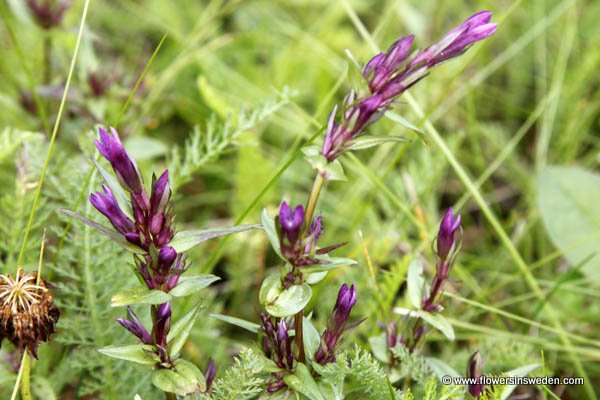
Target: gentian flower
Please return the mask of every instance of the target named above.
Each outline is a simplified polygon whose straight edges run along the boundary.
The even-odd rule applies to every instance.
[[[357,300],[354,284],[349,289],[347,284],[343,284],[338,293],[338,297],[331,316],[328,321],[327,327],[321,338],[321,344],[315,355],[315,361],[321,364],[326,364],[331,362],[335,362],[335,350],[343,333],[346,329],[350,313]]]
[[[98,192],[90,195],[90,201],[94,207],[108,219],[115,228],[118,231],[123,234],[131,233],[135,231],[135,224],[125,214],[120,208],[111,190],[106,185],[102,185],[104,193]]]
[[[437,254],[442,262],[447,260],[453,250],[456,246],[456,233],[460,230],[461,216],[459,215],[454,216],[452,209],[449,207],[441,223],[437,238]]]
[[[122,318],[118,318],[116,321],[126,329],[138,338],[142,343],[147,344],[152,344],[152,339],[150,335],[147,330],[146,330],[137,316],[130,307],[127,307],[127,310],[129,318],[128,319]]]
[[[263,335],[261,343],[265,356],[270,359],[280,368],[290,372],[294,371],[294,364],[296,357],[292,348],[294,339],[290,337],[285,319],[277,318],[273,319],[265,313],[260,313],[261,325],[261,330]],[[283,380],[284,375],[279,372],[271,373],[275,380],[267,386],[267,391],[271,393],[275,392],[286,386]]]
[[[49,29],[60,25],[66,11],[72,5],[72,0],[64,0],[60,1],[50,0],[27,0],[26,4],[31,12],[36,22],[44,29]]]
[[[362,98],[357,98],[353,91],[345,98],[341,121],[337,121],[337,107],[330,113],[325,138],[321,153],[330,162],[334,160],[351,145],[351,140],[362,134],[367,127],[381,117],[395,99],[426,76],[429,70],[443,62],[462,54],[474,43],[492,35],[496,29],[496,24],[490,23],[491,13],[486,10],[475,14],[458,27],[449,32],[441,41],[422,51],[417,51],[408,56],[414,39],[412,35],[400,39],[391,45],[385,53],[379,53],[366,64],[362,74],[369,88],[369,93]]]
[[[467,390],[470,395],[476,398],[480,398],[485,391],[484,385],[479,381],[482,377],[483,360],[478,350],[469,358],[467,369],[467,378],[475,379],[479,382],[475,383],[471,383],[467,386]]]

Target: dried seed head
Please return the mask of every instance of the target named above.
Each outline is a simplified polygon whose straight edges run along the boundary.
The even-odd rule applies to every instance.
[[[53,298],[45,283],[41,278],[37,283],[37,273],[25,273],[21,267],[14,278],[9,275],[0,275],[0,345],[5,337],[22,352],[27,349],[32,356],[37,358],[37,347],[40,341],[48,341],[51,334],[55,332],[60,313],[54,302]]]

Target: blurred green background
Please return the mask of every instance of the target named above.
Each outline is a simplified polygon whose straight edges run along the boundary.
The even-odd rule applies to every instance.
[[[48,229],[47,275],[58,287],[55,295],[64,315],[51,345],[44,345],[33,371],[34,392],[41,398],[131,398],[135,391],[150,399],[157,396],[139,370],[100,356],[95,348],[134,341],[111,322],[124,311],[109,309],[109,296],[133,279],[128,259],[97,234],[56,215],[60,206],[93,215],[85,197],[101,184],[97,176],[87,186],[97,124],[117,126],[129,150],[138,160],[146,179],[168,167],[174,180],[176,216],[180,229],[258,222],[263,207],[273,214],[282,199],[304,204],[314,175],[302,159],[294,160],[252,208],[253,200],[293,155],[326,121],[328,113],[350,88],[360,85],[360,76],[345,50],[362,63],[403,35],[416,34],[415,46],[425,48],[476,11],[489,9],[499,25],[496,34],[458,59],[436,69],[410,92],[425,113],[422,119],[409,104],[400,102],[394,110],[425,132],[426,141],[388,118],[369,129],[377,135],[404,135],[412,140],[405,144],[388,144],[341,159],[349,182],[329,184],[318,206],[326,226],[322,243],[350,242],[336,254],[356,258],[360,264],[338,271],[317,287],[311,307],[317,320],[324,324],[341,282],[356,283],[359,301],[352,316],[369,319],[345,337],[345,343],[368,346],[368,337],[381,331],[375,322],[401,318],[392,312],[393,306],[408,307],[403,286],[408,259],[418,253],[433,261],[430,245],[444,209],[453,205],[464,217],[463,249],[451,277],[459,282],[452,285],[445,313],[456,329],[457,339],[453,344],[438,334],[431,335],[425,351],[463,372],[469,355],[479,347],[487,356],[486,372],[495,373],[541,361],[551,376],[587,375],[586,387],[556,388],[567,399],[591,398],[593,387],[600,393],[600,260],[595,255],[600,229],[598,178],[590,173],[600,169],[600,73],[600,2],[589,0],[458,1],[392,0],[105,1],[91,1],[79,56],[24,263],[30,269],[35,268],[42,229]],[[0,33],[0,264],[2,273],[12,272],[67,75],[84,1],[75,0],[58,26],[42,30],[23,0],[3,1]],[[203,369],[213,356],[221,374],[243,345],[254,345],[252,335],[208,317],[208,313],[222,313],[257,322],[259,283],[277,262],[264,233],[253,232],[203,244],[190,253],[191,272],[217,274],[223,279],[203,294],[206,309],[184,352]],[[163,36],[167,35],[123,115],[123,105]],[[7,362],[0,382],[0,396],[6,399],[16,376]],[[441,135],[456,165],[428,138],[427,121]],[[185,313],[199,298],[176,303],[176,313]],[[374,299],[374,292],[383,293],[389,309],[381,309]],[[522,396],[534,396],[535,387],[518,389]],[[563,331],[580,337],[565,343]],[[502,311],[522,316],[523,321],[506,316]],[[481,201],[489,206],[489,213],[482,212]],[[10,362],[10,352],[1,353]]]

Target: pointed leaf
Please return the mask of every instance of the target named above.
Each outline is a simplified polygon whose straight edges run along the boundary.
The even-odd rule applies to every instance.
[[[221,279],[220,277],[210,274],[201,275],[181,277],[178,283],[169,293],[171,295],[177,297],[183,297],[197,292],[207,287],[214,282]]]
[[[284,381],[289,387],[307,397],[311,400],[326,400],[321,393],[317,384],[305,364],[299,363],[296,368],[296,371],[292,374],[285,376]]]
[[[308,358],[313,360],[314,354],[319,350],[321,338],[319,333],[310,321],[305,317],[303,317],[303,337],[305,353]]]
[[[532,364],[514,369],[504,374],[509,377],[515,376],[516,377],[523,377],[529,375],[533,371],[539,368],[541,364]],[[517,386],[515,385],[507,385],[504,389],[500,397],[500,400],[507,400],[510,396]]]
[[[282,259],[284,258],[281,252],[279,239],[275,225],[274,221],[268,214],[267,210],[263,209],[261,216],[261,220],[262,226],[265,231],[273,249],[278,256]]]
[[[372,352],[376,359],[384,363],[389,364],[390,362],[390,353],[388,349],[386,332],[372,337],[368,339]]]
[[[282,291],[274,300],[267,303],[265,307],[267,311],[270,314],[276,317],[284,317],[294,315],[305,307],[311,299],[312,291],[311,286],[305,283],[301,285],[294,285],[289,288]]]
[[[254,333],[257,333],[260,329],[260,325],[255,323],[238,318],[225,315],[221,314],[208,314],[212,317],[225,322],[242,328]]]
[[[111,306],[114,307],[136,304],[161,304],[169,301],[172,298],[169,294],[159,290],[151,290],[144,287],[137,287],[124,290],[112,296],[111,301]]]
[[[384,115],[391,120],[401,125],[410,130],[414,131],[425,144],[428,145],[430,144],[427,136],[424,131],[413,124],[407,120],[397,113],[391,111],[387,111]]]
[[[211,239],[219,237],[233,234],[253,229],[262,228],[261,225],[256,224],[254,225],[246,225],[230,227],[223,227],[211,228],[189,231],[182,231],[178,232],[169,244],[172,247],[179,253],[189,250],[199,244]]]
[[[171,354],[176,356],[184,346],[196,320],[198,317],[202,308],[200,303],[174,323],[169,332],[167,337],[167,341],[169,344]]]
[[[362,136],[352,140],[345,147],[345,149],[352,150],[358,150],[365,149],[377,146],[381,144],[395,142],[406,142],[410,141],[409,139],[401,136],[376,136],[369,135],[365,136]]]
[[[457,372],[449,365],[443,361],[439,359],[431,357],[424,357],[425,363],[426,363],[437,378],[441,380],[444,376],[459,377],[462,376]]]
[[[411,261],[409,265],[407,275],[407,290],[409,298],[411,302],[415,308],[420,309],[422,305],[424,283],[425,283],[423,276],[423,265],[420,259],[416,258]]]
[[[154,346],[148,345],[140,345],[110,346],[98,349],[98,352],[110,357],[129,361],[141,364],[153,365],[160,363],[160,357],[153,351],[155,350]]]
[[[165,392],[175,393],[179,396],[185,396],[197,391],[203,391],[206,385],[204,377],[201,372],[196,366],[189,362],[184,360],[178,360],[175,364],[175,370],[163,369],[159,369],[152,372],[152,382],[154,386]]]
[[[454,341],[455,337],[454,331],[452,326],[448,320],[444,318],[441,314],[434,314],[429,312],[423,311],[419,311],[419,316],[447,337],[450,341]]]
[[[349,258],[321,256],[320,256],[317,259],[325,261],[321,264],[317,264],[306,267],[301,268],[302,272],[308,274],[318,272],[328,271],[339,268],[344,266],[348,266],[357,264],[357,261]]]
[[[76,219],[106,236],[120,246],[129,251],[133,252],[137,254],[144,254],[146,253],[143,249],[129,242],[119,233],[113,229],[100,224],[70,210],[64,209],[59,209],[59,213],[60,212],[68,216]]]

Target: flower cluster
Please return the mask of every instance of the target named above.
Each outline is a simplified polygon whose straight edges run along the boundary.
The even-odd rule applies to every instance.
[[[65,13],[71,5],[72,0],[62,0],[57,3],[53,0],[27,0],[26,2],[28,7],[36,21],[43,29],[49,29],[60,25],[63,19]]]
[[[149,289],[155,289],[168,292],[176,286],[180,276],[185,271],[185,261],[182,254],[177,254],[174,248],[168,245],[175,235],[173,206],[170,202],[171,194],[168,171],[164,172],[157,180],[154,175],[150,195],[146,192],[143,180],[136,163],[125,151],[117,131],[112,128],[110,133],[100,127],[100,140],[95,143],[100,153],[109,161],[122,188],[129,194],[128,209],[123,209],[116,196],[107,185],[103,185],[103,192],[98,192],[90,195],[90,201],[95,208],[107,218],[115,229],[128,242],[140,250],[134,256],[136,272]],[[168,302],[152,307],[153,328],[151,334],[144,328],[139,319],[132,310],[128,309],[129,319],[117,319],[119,323],[138,338],[142,343],[155,345],[163,363],[171,363],[167,351],[167,340],[171,319],[171,307]]]
[[[464,53],[471,44],[491,36],[496,30],[496,23],[490,23],[491,13],[486,10],[473,15],[459,26],[448,33],[442,40],[425,50],[409,53],[414,38],[412,35],[402,38],[391,45],[385,53],[379,53],[368,62],[362,73],[369,87],[369,94],[360,98],[353,90],[345,97],[340,121],[338,119],[337,107],[330,113],[325,138],[321,151],[330,163],[334,160],[351,145],[351,141],[364,132],[366,127],[381,117],[394,101],[399,96],[427,75],[430,69],[441,63]]]
[[[340,339],[345,330],[356,325],[356,324],[347,325],[350,313],[357,300],[354,284],[349,289],[347,284],[343,284],[338,293],[337,300],[330,317],[328,321],[327,327],[321,337],[321,341],[320,346],[316,353],[314,358],[317,363],[322,364],[326,364],[331,362],[335,362],[335,350],[340,341]]]
[[[26,349],[33,357],[37,358],[37,347],[41,341],[48,342],[50,335],[55,332],[60,313],[54,302],[53,298],[44,281],[38,278],[36,273],[26,273],[20,267],[14,278],[9,275],[0,275],[0,345],[5,337],[17,348],[22,352]]]
[[[297,358],[293,351],[293,340],[288,331],[288,323],[285,319],[279,318],[275,318],[275,322],[270,316],[265,313],[260,313],[261,325],[261,329],[264,336],[262,338],[262,346],[265,356],[273,361],[280,369],[292,372],[294,369],[294,364]],[[285,387],[283,379],[285,375],[281,372],[275,372],[272,374],[275,379],[267,388],[268,392],[273,393]]]

